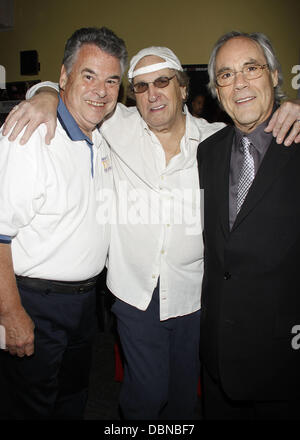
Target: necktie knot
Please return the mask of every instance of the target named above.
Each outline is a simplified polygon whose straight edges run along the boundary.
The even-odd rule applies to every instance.
[[[249,148],[251,144],[251,142],[247,136],[243,136],[241,140],[243,151],[245,155],[246,151],[250,152]]]

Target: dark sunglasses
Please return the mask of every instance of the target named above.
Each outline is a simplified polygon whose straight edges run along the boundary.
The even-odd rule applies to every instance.
[[[135,84],[131,84],[132,90],[136,93],[142,93],[148,90],[149,86],[149,84],[154,84],[155,87],[160,88],[164,88],[168,86],[171,79],[172,79],[176,76],[174,74],[172,77],[168,77],[164,76],[158,78],[152,82],[139,82]]]

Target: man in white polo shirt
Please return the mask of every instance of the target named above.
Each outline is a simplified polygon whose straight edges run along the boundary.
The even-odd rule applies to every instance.
[[[124,42],[111,31],[105,28],[84,28],[76,31],[66,43],[60,78],[60,96],[57,114],[57,130],[50,149],[45,144],[45,126],[40,126],[26,147],[19,145],[18,140],[11,142],[1,135],[0,144],[0,324],[5,328],[7,352],[1,352],[2,379],[7,380],[7,393],[1,392],[1,410],[5,405],[7,417],[15,419],[82,419],[86,402],[91,358],[92,340],[95,328],[95,287],[97,276],[104,268],[109,242],[109,225],[98,222],[102,207],[99,194],[102,189],[112,189],[112,176],[110,164],[110,152],[96,126],[113,111],[116,103],[122,74],[126,65],[127,53]]]

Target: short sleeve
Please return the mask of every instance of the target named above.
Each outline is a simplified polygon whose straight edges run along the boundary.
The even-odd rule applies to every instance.
[[[28,89],[27,93],[26,94],[26,99],[29,99],[34,96],[38,89],[42,88],[43,87],[49,87],[55,89],[58,93],[59,91],[59,87],[58,83],[55,83],[50,81],[46,81],[37,84]]]
[[[43,174],[45,171],[42,148],[38,143],[42,141],[41,134],[42,132],[44,137],[44,130],[40,130],[40,134],[36,134],[28,144],[24,145],[20,145],[17,141],[11,142],[0,134],[0,236],[5,242],[5,237],[13,237],[18,234],[19,229],[28,225],[41,205],[43,204],[45,195]]]

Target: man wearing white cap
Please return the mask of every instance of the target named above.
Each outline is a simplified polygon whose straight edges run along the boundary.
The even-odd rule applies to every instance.
[[[121,104],[117,105],[114,115],[101,126],[101,132],[111,147],[116,194],[115,215],[111,229],[112,233],[109,254],[107,285],[116,298],[112,309],[117,318],[118,329],[125,357],[124,379],[120,397],[120,404],[123,415],[126,419],[194,419],[197,398],[197,384],[199,373],[199,338],[200,298],[203,269],[203,249],[201,219],[199,213],[200,198],[196,154],[198,144],[224,126],[220,123],[210,124],[203,119],[193,118],[183,105],[187,95],[187,81],[179,60],[169,48],[151,47],[141,51],[132,59],[128,75],[137,103],[137,108],[127,108]],[[33,97],[34,104],[23,103],[15,120],[26,110],[39,107],[44,114],[48,105],[46,92]]]
[[[100,129],[114,151],[112,165],[119,198],[121,185],[125,180],[131,192],[135,192],[139,201],[140,224],[117,224],[112,226],[107,283],[117,299],[112,309],[117,318],[119,333],[126,361],[124,379],[120,399],[121,407],[126,418],[153,419],[163,418],[194,419],[197,399],[197,383],[199,376],[199,349],[200,297],[203,268],[203,246],[201,236],[202,232],[200,214],[200,198],[195,155],[199,143],[225,125],[218,123],[209,125],[204,119],[195,121],[187,112],[183,112],[183,104],[187,96],[187,80],[179,61],[170,49],[158,47],[151,47],[141,51],[132,59],[128,73],[139,111],[127,109],[126,113],[131,115],[124,119],[124,107],[118,105],[114,118],[118,119],[118,130],[122,137],[114,129],[116,121],[112,118]]]

